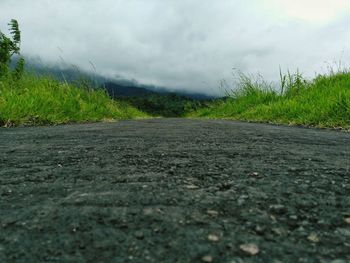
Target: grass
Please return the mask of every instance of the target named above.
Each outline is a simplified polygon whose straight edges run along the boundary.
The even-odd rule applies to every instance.
[[[214,118],[230,119],[281,124],[350,129],[350,72],[343,71],[326,75],[321,75],[312,80],[305,80],[299,73],[295,74],[281,75],[280,87],[279,91],[260,77],[256,79],[240,74],[237,88],[228,92],[225,99],[205,103],[206,107],[189,107],[182,105],[178,106],[182,111],[180,116],[187,111],[192,111],[186,114],[187,117]],[[111,99],[104,90],[79,87],[75,85],[60,82],[50,77],[41,76],[25,73],[20,80],[14,81],[9,77],[0,77],[0,126],[37,125],[51,125],[69,123],[91,122],[107,120],[112,120],[144,118],[155,112],[146,113],[131,106],[129,102]],[[174,102],[163,101],[161,105],[167,109],[172,109]],[[154,105],[153,101],[146,103],[152,103],[148,107],[154,111],[159,103]]]
[[[271,85],[260,78],[254,79],[241,74],[239,76],[238,88],[229,92],[227,99],[214,102],[207,107],[188,114],[189,117],[215,118],[233,119],[246,121],[267,122],[278,124],[301,125],[308,126],[350,129],[350,73],[346,71],[336,73],[332,73],[327,75],[321,75],[310,81],[305,80],[299,73],[295,74],[281,75],[280,91],[276,91]]]
[[[113,100],[109,98],[105,91],[80,88],[66,83],[61,83],[51,77],[37,76],[33,74],[25,73],[23,77],[18,81],[14,81],[10,78],[0,77],[0,126],[37,125],[51,125],[69,123],[92,122],[106,120],[112,120],[143,118],[148,116],[144,113],[124,102]]]

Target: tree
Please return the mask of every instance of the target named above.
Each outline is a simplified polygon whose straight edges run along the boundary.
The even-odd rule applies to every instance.
[[[8,24],[11,37],[7,37],[5,34],[0,31],[0,77],[8,74],[9,73],[16,79],[21,78],[24,70],[24,59],[20,58],[16,64],[14,69],[10,72],[9,68],[11,61],[12,56],[16,54],[16,55],[20,55],[21,31],[20,33],[19,26],[17,20],[13,19]]]

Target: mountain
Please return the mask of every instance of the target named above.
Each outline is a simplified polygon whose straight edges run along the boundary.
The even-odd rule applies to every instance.
[[[141,84],[134,80],[123,79],[119,78],[108,78],[96,73],[84,71],[73,65],[68,65],[64,63],[55,66],[43,64],[40,59],[26,58],[26,69],[40,75],[49,75],[61,81],[72,83],[76,83],[79,85],[87,83],[91,86],[104,88],[111,97],[141,97],[153,95],[160,95],[175,94],[184,97],[197,100],[206,100],[211,99],[214,97],[201,93],[188,92],[184,90],[180,91],[171,90],[167,88],[150,85]],[[16,64],[16,59],[12,62]]]
[[[141,96],[141,97],[158,94],[160,93],[141,87],[138,87],[134,86],[124,85],[109,81],[109,82],[104,83],[102,87],[107,90],[108,94],[112,97],[136,97]]]

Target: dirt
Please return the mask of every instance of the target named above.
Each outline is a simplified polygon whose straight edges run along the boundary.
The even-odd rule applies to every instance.
[[[212,120],[156,119],[152,120],[44,127],[0,129],[0,262],[220,262],[229,263],[252,262],[322,262],[345,263],[350,261],[350,134],[344,132]]]

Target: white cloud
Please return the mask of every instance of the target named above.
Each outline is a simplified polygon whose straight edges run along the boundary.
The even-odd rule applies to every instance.
[[[335,19],[347,14],[350,14],[350,0],[263,0],[262,3],[267,6],[272,10],[273,10],[281,16],[283,16],[288,19],[296,19],[307,22],[312,23],[319,24],[323,24],[328,23]]]
[[[3,29],[11,18],[18,18],[23,34],[22,53],[33,56],[40,56],[42,60],[52,63],[58,61],[60,55],[68,62],[86,69],[92,69],[89,60],[93,62],[98,71],[106,75],[119,75],[126,78],[132,78],[144,83],[165,86],[175,89],[187,89],[217,94],[219,81],[224,78],[231,79],[232,68],[237,68],[248,73],[259,72],[271,80],[277,78],[279,65],[283,68],[293,70],[297,68],[309,75],[320,69],[324,61],[331,61],[341,55],[344,49],[344,61],[350,60],[350,36],[348,16],[342,16],[347,9],[347,2],[339,0],[319,1],[309,1],[285,0],[219,0],[146,0],[59,0],[0,0],[0,28]]]

